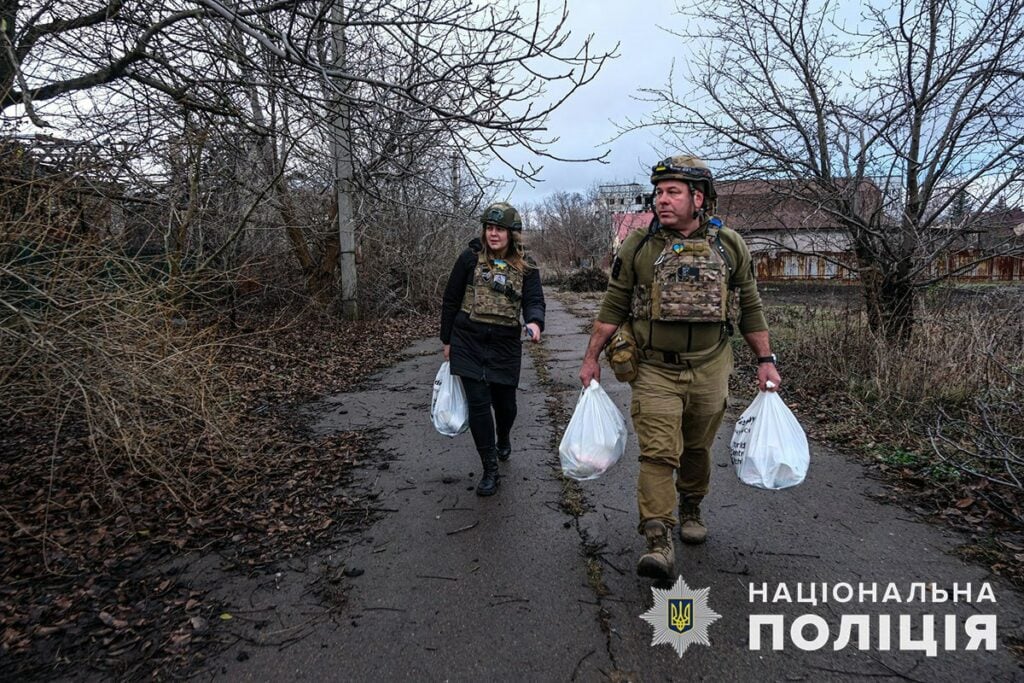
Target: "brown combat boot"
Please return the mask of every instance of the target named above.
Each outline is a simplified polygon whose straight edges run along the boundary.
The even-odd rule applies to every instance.
[[[637,568],[637,574],[642,577],[657,579],[670,579],[674,571],[674,549],[670,531],[660,520],[650,520],[645,523],[643,528],[649,551],[640,557]]]
[[[701,498],[684,498],[680,499],[679,514],[679,534],[682,541],[687,544],[700,544],[705,542],[707,535],[707,528],[701,515],[700,506]]]

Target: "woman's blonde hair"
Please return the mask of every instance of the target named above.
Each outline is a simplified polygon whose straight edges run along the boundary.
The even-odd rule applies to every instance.
[[[481,240],[486,258],[491,261],[495,259],[503,259],[520,272],[525,272],[534,267],[526,259],[526,251],[523,243],[521,231],[504,228],[509,236],[509,241],[504,254],[495,254],[488,245],[486,237],[487,223],[481,229]]]

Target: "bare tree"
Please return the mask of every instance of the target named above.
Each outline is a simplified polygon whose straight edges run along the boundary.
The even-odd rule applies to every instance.
[[[915,291],[950,273],[934,274],[932,263],[971,232],[983,229],[986,212],[1001,198],[1020,201],[1024,169],[1024,1],[914,0],[867,4],[851,28],[840,22],[845,6],[835,0],[720,0],[699,6],[682,37],[696,50],[687,66],[692,88],[677,93],[671,78],[665,87],[645,90],[646,98],[660,105],[651,119],[638,125],[664,126],[676,145],[714,158],[723,177],[775,179],[784,199],[799,199],[834,217],[849,231],[856,263],[847,264],[861,275],[871,326],[891,340],[905,339],[915,325]],[[967,193],[973,198],[973,211],[957,213],[957,197]],[[980,257],[1021,249],[1003,240]]]
[[[591,190],[585,195],[579,193],[555,192],[545,198],[533,211],[537,225],[532,228],[541,230],[543,236],[535,248],[541,258],[552,267],[580,268],[587,262],[592,266],[599,265],[602,259],[609,254],[611,247],[611,232],[606,215],[598,212],[596,190]]]
[[[519,145],[549,157],[552,140],[543,134],[547,116],[578,88],[591,81],[609,54],[592,54],[588,37],[575,47],[569,46],[565,2],[550,13],[539,0],[525,14],[516,2],[480,4],[456,0],[289,0],[272,3],[236,3],[208,0],[124,3],[120,0],[82,4],[63,0],[1,3],[0,108],[5,118],[29,117],[37,126],[66,125],[78,92],[104,104],[105,135],[116,138],[121,129],[110,124],[119,110],[126,129],[135,129],[137,120],[161,119],[164,139],[171,140],[189,116],[191,129],[218,132],[226,126],[255,136],[260,169],[254,193],[267,186],[311,292],[321,294],[337,285],[338,264],[355,265],[358,208],[371,199],[408,203],[395,188],[412,181],[434,183],[452,175],[426,172],[422,159],[443,160],[444,169],[460,168],[460,183],[476,175],[487,157],[497,157],[522,178],[530,178],[540,169],[515,167],[503,156],[506,149]],[[299,226],[290,207],[290,172],[300,165],[326,173],[319,178],[331,184],[333,198],[323,206],[336,225],[334,237],[325,236],[319,225]],[[355,272],[340,278],[345,313],[354,315]],[[176,225],[173,244],[183,245],[195,215],[186,212]],[[203,183],[191,182],[188,206],[198,206]],[[329,149],[334,163],[325,168],[309,160]]]

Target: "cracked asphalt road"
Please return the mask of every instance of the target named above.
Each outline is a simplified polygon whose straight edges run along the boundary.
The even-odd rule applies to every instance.
[[[681,659],[669,645],[651,646],[652,628],[638,616],[653,605],[650,582],[634,576],[635,561],[642,548],[635,511],[636,440],[632,434],[624,459],[602,478],[568,490],[583,495],[583,509],[572,515],[553,446],[578,394],[578,367],[586,343],[585,322],[551,296],[543,348],[525,357],[511,461],[502,465],[502,489],[491,499],[473,495],[480,467],[469,433],[450,440],[435,433],[429,421],[430,387],[441,358],[439,342],[429,338],[413,345],[399,364],[375,377],[367,390],[333,397],[318,407],[317,431],[380,428],[380,448],[391,455],[388,464],[370,463],[361,475],[384,513],[365,534],[342,536],[332,551],[283,566],[273,577],[253,577],[251,589],[221,587],[220,594],[243,618],[246,611],[274,616],[240,623],[251,642],[239,642],[210,662],[211,677],[232,680],[365,680],[395,677],[419,680],[747,680],[996,681],[1024,680],[1024,669],[1007,647],[1007,638],[1021,638],[1024,602],[1009,585],[950,553],[963,540],[953,532],[919,520],[905,510],[872,500],[880,485],[864,477],[862,467],[812,442],[812,468],[805,484],[783,492],[768,492],[741,486],[728,463],[727,442],[733,423],[727,418],[715,444],[712,492],[706,502],[710,538],[702,547],[676,545],[677,571],[692,588],[710,588],[709,603],[723,617],[710,627],[711,646],[692,645]],[[879,584],[877,603],[750,603],[750,586],[781,584]],[[881,603],[885,586],[894,582],[906,598],[911,582],[981,586],[991,583],[997,603]],[[751,614],[781,614],[787,624],[783,651],[748,648],[748,625]],[[936,615],[937,657],[899,649],[898,615],[911,615],[916,640],[925,613]],[[808,652],[795,648],[787,626],[801,614],[816,614],[827,622],[831,636],[822,649]],[[998,650],[967,652],[962,624],[970,615],[998,615]],[[833,649],[842,615],[871,615],[871,647]],[[893,614],[893,642],[889,652],[876,647],[877,614]],[[604,371],[604,386],[628,416],[629,389]],[[956,651],[944,651],[943,618],[953,614],[961,628]],[[324,619],[325,586],[337,584],[339,607]],[[732,398],[737,414],[753,395]]]

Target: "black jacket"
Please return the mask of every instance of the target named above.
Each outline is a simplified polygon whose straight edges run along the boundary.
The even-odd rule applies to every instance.
[[[471,282],[482,245],[479,238],[474,238],[455,263],[443,296],[440,333],[442,343],[451,345],[450,354],[451,372],[455,375],[500,384],[518,386],[521,363],[522,345],[520,328],[474,322],[461,308],[467,284]],[[539,270],[534,266],[525,273],[522,296],[522,316],[526,323],[534,322],[544,329],[545,304]]]

